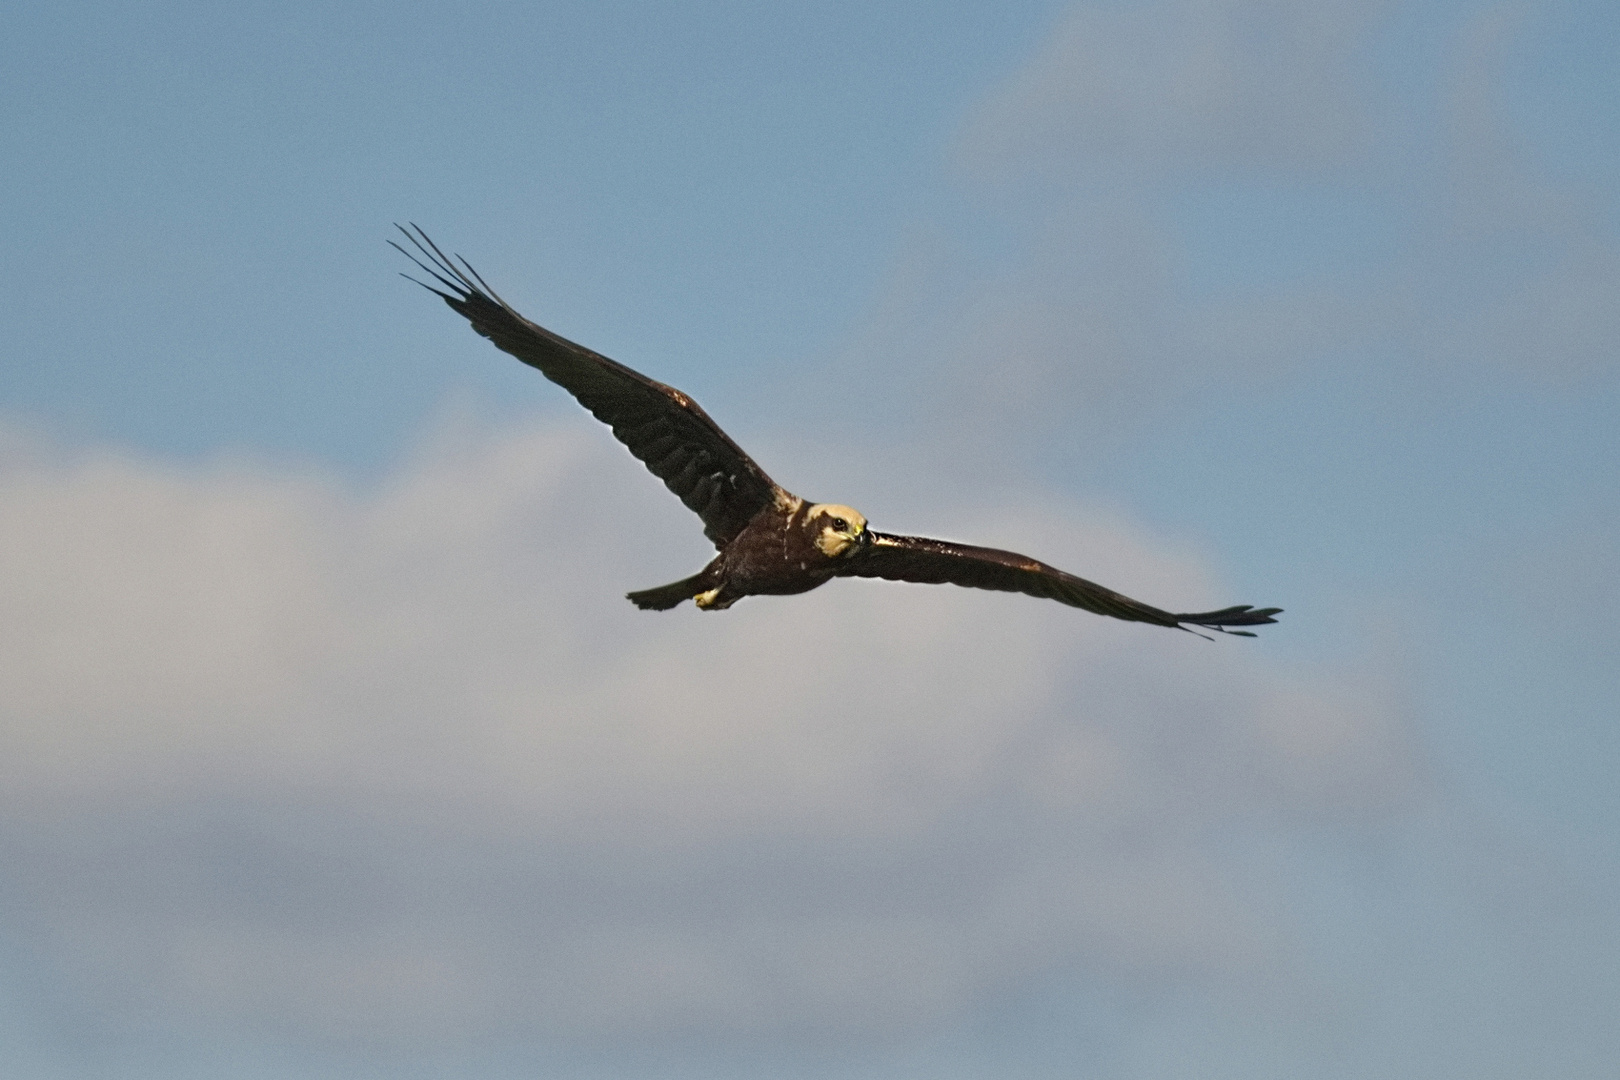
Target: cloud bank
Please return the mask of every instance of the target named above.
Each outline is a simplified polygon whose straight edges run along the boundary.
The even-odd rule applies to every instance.
[[[846,581],[796,599],[751,599],[727,614],[635,612],[621,592],[690,572],[702,543],[669,550],[697,527],[600,433],[573,426],[463,435],[435,442],[374,491],[243,463],[188,468],[104,451],[67,457],[22,436],[9,438],[0,479],[0,789],[0,894],[40,981],[80,1000],[96,1026],[216,1024],[295,1045],[442,1046],[492,1036],[573,1044],[677,1037],[732,1040],[817,1032],[878,1039],[938,1022],[981,1000],[1065,969],[1129,980],[1193,974],[1268,979],[1287,966],[1288,935],[1258,915],[1246,884],[1212,848],[1222,834],[1387,809],[1410,793],[1415,767],[1395,695],[1352,674],[1293,671],[1246,642],[1209,642],[1010,596]],[[1033,548],[1062,565],[1109,568],[1120,588],[1194,604],[1220,596],[1207,568],[1111,516],[1062,503],[1018,517],[965,507],[962,534]]]

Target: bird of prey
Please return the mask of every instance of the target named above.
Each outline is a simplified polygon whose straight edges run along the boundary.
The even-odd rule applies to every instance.
[[[697,574],[664,586],[626,594],[641,609],[667,610],[691,599],[702,610],[723,610],[749,595],[791,595],[809,591],[836,577],[864,577],[1025,593],[1116,618],[1188,630],[1193,627],[1252,637],[1244,627],[1273,623],[1281,609],[1238,606],[1198,613],[1172,613],[1135,600],[1021,554],[945,541],[876,532],[858,511],[837,503],[811,503],[779,486],[686,394],[563,338],[521,316],[489,287],[465,260],[448,258],[417,226],[413,232],[397,225],[417,253],[389,241],[449,292],[404,275],[445,300],[476,332],[566,389],[601,422],[699,518],[719,554]]]

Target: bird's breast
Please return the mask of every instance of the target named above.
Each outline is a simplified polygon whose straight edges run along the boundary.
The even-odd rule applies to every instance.
[[[767,508],[728,544],[723,554],[727,579],[736,590],[752,593],[792,593],[806,591],[831,577],[830,561],[814,545],[803,529],[794,527],[787,514],[772,512],[774,508]]]

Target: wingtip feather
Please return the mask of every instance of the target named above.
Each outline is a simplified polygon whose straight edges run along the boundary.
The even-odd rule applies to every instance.
[[[1173,615],[1178,624],[1197,626],[1233,636],[1257,637],[1253,632],[1236,629],[1232,627],[1254,626],[1277,623],[1275,616],[1281,613],[1283,609],[1274,607],[1257,609],[1250,605],[1240,605],[1211,612]]]

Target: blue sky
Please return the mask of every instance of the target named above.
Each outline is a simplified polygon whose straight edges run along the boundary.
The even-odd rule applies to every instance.
[[[1167,0],[1142,4],[36,6],[11,13],[0,41],[0,216],[8,266],[0,366],[0,1034],[17,1077],[594,1076],[1600,1077],[1620,1053],[1620,665],[1608,614],[1620,596],[1620,18],[1610,5]],[[1209,643],[1012,597],[850,582],[717,615],[638,613],[620,594],[689,574],[707,557],[695,522],[561,391],[495,351],[398,272],[391,221],[416,220],[533,319],[691,393],[786,487],[860,507],[877,527],[1014,547],[1176,611],[1243,601],[1288,609],[1259,640]]]

